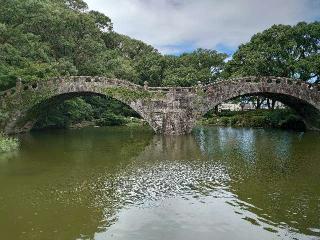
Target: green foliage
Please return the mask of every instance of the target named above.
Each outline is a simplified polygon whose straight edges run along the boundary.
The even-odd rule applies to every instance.
[[[146,80],[148,82],[150,86],[160,86],[162,83],[163,78],[163,74],[165,67],[165,61],[164,57],[157,53],[150,51],[139,58],[135,63],[134,67],[138,73],[138,84],[143,85]]]
[[[65,2],[68,7],[74,10],[81,11],[87,10],[88,6],[85,1],[79,0],[61,0],[59,1]]]
[[[275,110],[258,110],[243,112],[234,112],[228,111],[220,113],[218,116],[213,116],[211,115],[201,121],[202,124],[217,125],[239,127],[267,128],[286,128],[300,130],[304,130],[305,126],[301,118],[296,113],[291,110],[287,109],[279,109]]]
[[[87,103],[84,99],[80,98],[76,98],[72,100],[67,100],[60,104],[56,105],[53,107],[47,107],[42,110],[37,122],[35,125],[35,129],[50,128],[68,128],[71,124],[75,124],[84,121],[88,121],[92,120],[93,112],[94,111],[91,105]]]
[[[107,33],[104,33],[103,36],[104,41],[107,47],[111,49],[113,56],[108,65],[113,70],[115,77],[126,79],[138,84],[142,85],[146,81],[150,82],[150,86],[160,86],[162,82],[162,75],[164,64],[163,66],[164,57],[155,49],[151,46],[144,43],[138,40],[132,39],[127,36],[115,33],[116,32],[111,32]]]
[[[10,137],[7,136],[2,133],[0,133],[0,153],[9,152],[15,150],[19,147],[19,143],[18,139]]]
[[[8,114],[4,109],[0,109],[0,122],[4,121],[8,116]]]
[[[116,115],[121,115],[125,117],[134,117],[139,118],[139,116],[133,109],[126,105],[110,97],[90,96],[85,96],[87,97],[82,97],[86,102],[87,103],[91,105],[93,109],[93,118],[98,119],[102,117],[105,113],[106,112],[110,113],[114,113]]]
[[[89,13],[94,19],[97,26],[100,30],[105,30],[112,31],[113,25],[110,18],[99,12],[95,11],[90,11]]]
[[[206,84],[214,82],[220,75],[225,63],[224,62],[227,56],[226,54],[219,53],[214,50],[199,49],[191,53],[186,53],[181,55],[177,57],[173,56],[166,56],[165,61],[166,67],[163,74],[164,74],[163,85],[179,86],[191,86],[196,84],[199,82]]]
[[[111,35],[108,40],[116,46],[120,46],[122,41],[112,33],[112,24],[111,19],[101,13],[94,11],[86,12],[87,7],[86,3],[80,0],[61,0],[57,1],[49,0],[40,1],[34,0],[17,0],[9,1],[5,0],[0,4],[0,88],[5,89],[13,86],[16,79],[21,77],[24,81],[45,80],[54,76],[75,75],[100,75],[123,78],[128,80],[137,81],[138,74],[134,68],[133,63],[126,57],[127,53],[133,56],[138,53],[131,52],[130,48],[136,41],[127,37],[126,40],[128,48],[123,50],[113,48],[108,46],[112,44],[106,42],[104,36]],[[150,47],[143,43],[138,43],[146,49]]]
[[[307,23],[301,22],[294,26],[282,25],[275,25],[264,31],[253,36],[248,44],[242,44],[234,55],[232,60],[227,63],[224,73],[224,77],[253,76],[274,76],[296,78],[306,81],[310,80],[318,82],[320,81],[320,31],[320,22]]]
[[[82,124],[84,122],[91,122],[92,125],[107,126],[124,125],[128,123],[128,117],[139,118],[139,115],[128,106],[114,99],[96,96],[86,96],[84,97],[80,97],[64,101],[59,104],[55,103],[51,103],[52,106],[46,106],[41,110],[35,125],[35,129],[54,128],[68,128],[78,124]]]
[[[100,119],[98,119],[97,124],[97,125],[102,126],[115,126],[124,125],[129,122],[128,121],[124,116],[113,114],[115,113],[109,113],[107,112],[102,115]]]

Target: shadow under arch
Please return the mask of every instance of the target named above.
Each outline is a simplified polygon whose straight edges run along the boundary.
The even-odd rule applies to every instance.
[[[240,96],[230,98],[220,102],[214,106],[209,109],[208,111],[203,114],[204,115],[209,111],[213,109],[220,104],[240,97],[245,97],[256,96],[268,98],[272,100],[280,102],[296,112],[301,118],[307,129],[312,130],[316,130],[319,128],[314,126],[316,122],[318,127],[319,125],[320,127],[320,111],[315,107],[309,103],[303,100],[295,98],[295,97],[289,95],[270,93],[251,93],[253,94],[249,94],[239,95]]]
[[[42,113],[46,112],[52,107],[61,104],[65,101],[73,99],[79,97],[85,97],[98,96],[102,98],[109,98],[118,102],[126,106],[135,112],[140,118],[145,120],[148,124],[151,129],[153,128],[150,124],[146,119],[143,113],[137,108],[133,105],[129,104],[121,99],[102,93],[90,91],[76,91],[70,92],[65,93],[57,94],[45,99],[25,110],[25,112],[18,118],[16,123],[18,126],[22,126],[19,132],[28,132],[33,129],[34,126],[38,120]]]
[[[303,120],[308,130],[320,130],[320,110],[318,92],[319,90],[311,88],[306,83],[302,83],[298,81],[294,82],[292,79],[278,78],[275,79],[271,78],[264,78],[248,77],[246,78],[224,81],[211,85],[206,85],[204,91],[207,95],[205,98],[204,106],[201,111],[201,117],[220,104],[229,100],[244,96],[261,96],[281,102],[295,111]]]

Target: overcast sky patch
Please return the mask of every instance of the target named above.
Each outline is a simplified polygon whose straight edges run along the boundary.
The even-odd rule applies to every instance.
[[[237,47],[242,43],[249,41],[252,35],[265,29],[275,24],[295,24],[300,21],[306,21],[308,22],[320,19],[320,0],[269,0],[267,1],[255,0],[145,0],[86,0],[90,8],[104,13],[112,19],[115,31],[143,41],[154,46],[164,54],[179,54],[186,51],[188,52],[200,47],[203,48],[215,49],[232,54]]]

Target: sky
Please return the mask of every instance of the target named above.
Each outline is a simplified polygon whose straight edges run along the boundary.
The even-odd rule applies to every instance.
[[[114,25],[114,31],[143,41],[157,48],[161,53],[178,55],[184,52],[190,52],[198,48],[214,49],[231,55],[237,49],[240,44],[248,42],[253,34],[260,32],[270,27],[274,24],[288,24],[292,25],[301,21],[312,22],[310,21],[320,20],[320,0],[85,0],[88,4],[90,9],[99,11],[110,17]]]

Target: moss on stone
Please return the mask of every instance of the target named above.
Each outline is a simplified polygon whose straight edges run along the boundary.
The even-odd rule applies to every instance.
[[[142,100],[150,100],[153,96],[154,95],[150,92],[142,90],[133,90],[123,87],[112,87],[108,88],[103,89],[103,93],[116,99],[123,101],[127,103],[141,99]]]
[[[206,92],[202,89],[201,88],[197,88],[196,91],[196,95],[200,97],[205,97],[206,96]]]
[[[2,108],[0,114],[0,125],[2,126],[13,117],[18,112],[23,113],[27,113],[28,111],[42,102],[54,96],[55,89],[51,87],[46,88],[39,91],[26,91],[20,92],[18,91],[13,94],[9,96],[6,96],[6,100],[5,104]],[[26,121],[33,118],[35,115],[33,110],[32,113],[29,113],[24,117],[18,120],[17,124],[19,128],[24,125]]]

